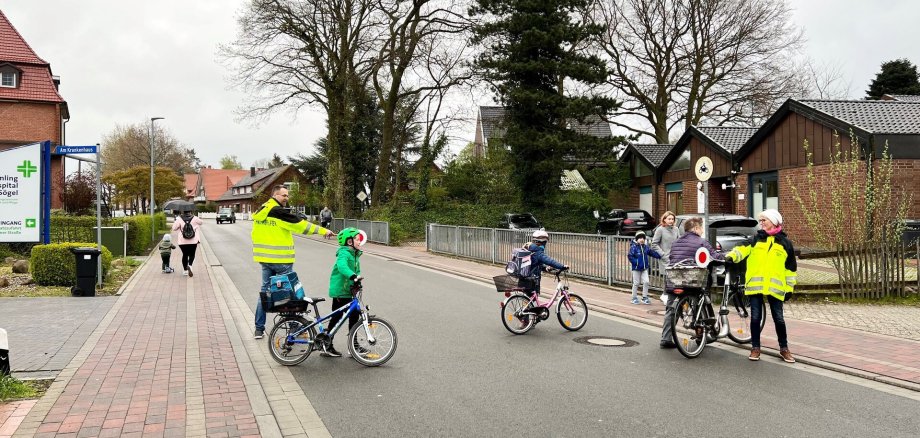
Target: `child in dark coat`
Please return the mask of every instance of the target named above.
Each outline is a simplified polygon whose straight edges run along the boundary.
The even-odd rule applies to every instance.
[[[649,276],[648,272],[650,265],[650,256],[661,260],[661,255],[650,247],[646,242],[646,234],[642,231],[637,232],[634,240],[631,244],[628,254],[628,260],[630,261],[633,278],[632,291],[632,304],[639,304],[639,300],[637,297],[638,288],[641,283],[643,290],[643,295],[642,304],[651,305],[648,295],[649,283]]]

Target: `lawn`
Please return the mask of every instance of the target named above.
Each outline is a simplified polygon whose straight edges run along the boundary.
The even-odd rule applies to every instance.
[[[31,274],[18,274],[12,273],[11,263],[1,263],[0,268],[0,276],[9,279],[9,286],[0,288],[0,297],[50,297],[59,296],[64,297],[71,296],[70,286],[41,286],[31,283]],[[102,286],[96,289],[96,296],[108,296],[115,295],[119,289],[131,276],[142,263],[129,257],[115,259],[106,279]]]

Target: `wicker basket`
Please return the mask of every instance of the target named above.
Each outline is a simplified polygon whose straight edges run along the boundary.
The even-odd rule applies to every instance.
[[[670,266],[666,268],[667,280],[675,288],[706,288],[709,273],[708,268],[701,268],[694,266]]]
[[[524,288],[521,284],[521,279],[517,277],[509,275],[502,275],[493,277],[497,292],[511,292],[523,290]]]

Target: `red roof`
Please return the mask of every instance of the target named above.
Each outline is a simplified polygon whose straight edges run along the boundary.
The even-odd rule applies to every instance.
[[[38,57],[35,53],[0,10],[0,65],[11,65],[21,73],[19,86],[15,88],[0,87],[0,99],[39,101],[61,103],[65,102],[58,92],[51,74],[50,64]]]
[[[241,179],[249,175],[249,170],[236,170],[203,168],[199,171],[203,183],[206,201],[215,201],[219,198]],[[201,195],[196,193],[196,196]]]
[[[184,174],[184,182],[186,193],[185,197],[189,200],[195,196],[196,189],[198,178],[198,174]]]

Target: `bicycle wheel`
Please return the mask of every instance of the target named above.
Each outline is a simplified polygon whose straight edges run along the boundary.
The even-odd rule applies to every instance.
[[[361,364],[369,367],[382,365],[394,356],[397,346],[397,333],[390,323],[378,317],[368,317],[368,332],[364,330],[364,324],[359,324],[350,329],[348,348],[351,357]],[[367,335],[369,331],[374,339],[374,343],[370,342]]]
[[[513,295],[506,299],[502,305],[501,312],[502,321],[506,329],[512,333],[518,335],[523,334],[530,330],[534,324],[534,316],[527,314],[521,314],[522,311],[527,308],[530,300],[525,295]]]
[[[289,335],[308,325],[307,320],[299,316],[286,317],[277,323],[272,329],[268,337],[269,349],[272,358],[282,365],[289,366],[293,366],[299,364],[308,358],[313,350],[313,343],[315,336],[315,329],[311,327],[299,335],[295,340],[302,341],[306,341],[309,343],[288,343],[287,339]]]
[[[751,329],[751,310],[749,297],[735,292],[730,292],[727,300],[729,313],[728,317],[729,325],[729,329],[728,334],[729,338],[735,342],[744,344],[751,342],[752,336]],[[765,303],[761,310],[760,328],[763,329],[766,319]]]
[[[707,342],[706,330],[704,326],[696,321],[695,316],[697,297],[684,296],[680,298],[677,303],[674,318],[674,322],[673,339],[680,353],[687,358],[692,358],[696,357],[701,353]]]
[[[572,331],[576,331],[582,328],[586,323],[588,316],[588,309],[584,300],[579,296],[575,294],[569,294],[567,299],[564,297],[558,302],[556,310],[559,323],[567,330]]]

